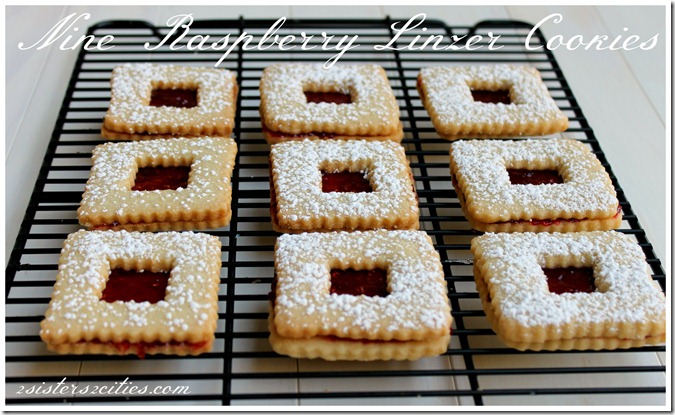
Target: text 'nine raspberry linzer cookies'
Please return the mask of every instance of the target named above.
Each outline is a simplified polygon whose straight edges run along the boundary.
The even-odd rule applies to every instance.
[[[221,243],[217,237],[190,231],[226,226],[230,223],[232,190],[230,179],[234,166],[237,147],[230,135],[233,129],[237,90],[235,76],[227,70],[144,64],[126,64],[115,69],[112,74],[110,106],[103,122],[102,136],[109,140],[131,140],[100,145],[93,150],[93,164],[78,211],[79,222],[88,229],[71,234],[63,245],[53,294],[39,333],[49,349],[60,353],[135,354],[141,357],[151,354],[195,355],[212,350],[217,320],[221,259]]]

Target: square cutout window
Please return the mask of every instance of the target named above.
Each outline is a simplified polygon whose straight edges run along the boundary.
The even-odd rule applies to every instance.
[[[564,183],[564,180],[558,171],[553,169],[539,170],[522,169],[506,168],[509,176],[510,183],[514,185],[521,185],[530,184],[534,185],[553,184],[559,184]]]
[[[176,88],[158,88],[152,90],[149,104],[150,106],[159,107],[165,106],[165,107],[188,108],[196,107],[198,104],[198,89]]]
[[[128,302],[134,301],[138,303],[143,302],[156,303],[164,299],[166,295],[166,290],[170,276],[170,272],[161,271],[157,272],[142,270],[126,270],[122,268],[113,268],[109,275],[104,289],[101,296],[101,300],[110,303],[117,301]]]
[[[542,268],[546,277],[549,291],[554,294],[573,293],[589,293],[597,291],[595,283],[594,273],[592,267],[563,267],[559,268]]]
[[[387,286],[387,269],[376,268],[371,270],[356,270],[352,268],[346,269],[333,269],[330,271],[331,281],[330,294],[351,295],[355,296],[362,295],[372,297],[386,297],[389,293]]]
[[[475,102],[479,102],[493,104],[501,103],[507,105],[512,104],[510,90],[508,89],[489,90],[479,89],[473,89],[472,87],[471,92],[472,97]]]
[[[325,92],[303,91],[305,96],[308,103],[331,103],[339,105],[349,104],[353,103],[352,102],[351,94],[347,93],[347,94],[339,92]]]
[[[134,184],[131,188],[132,191],[174,190],[181,188],[187,188],[191,167],[189,166],[158,166],[156,167],[139,167],[134,180]]]
[[[366,172],[358,172],[344,171],[328,172],[322,171],[322,192],[327,193],[333,192],[346,193],[365,193],[372,192],[372,188]]]

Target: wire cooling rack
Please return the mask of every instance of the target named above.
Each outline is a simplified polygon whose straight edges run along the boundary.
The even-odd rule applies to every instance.
[[[397,97],[405,130],[404,145],[413,169],[420,202],[422,227],[432,238],[442,260],[455,322],[451,344],[445,355],[413,362],[334,363],[317,360],[296,360],[273,353],[267,341],[267,296],[273,276],[273,248],[277,234],[272,231],[269,215],[268,145],[263,141],[258,112],[258,83],[262,70],[270,64],[289,61],[324,62],[336,53],[317,48],[299,53],[236,48],[221,66],[236,72],[240,86],[234,133],[239,149],[234,176],[231,226],[208,232],[222,239],[222,264],[218,327],[213,352],[195,357],[149,356],[143,361],[134,356],[61,356],[48,352],[38,336],[40,322],[52,291],[60,248],[67,235],[78,229],[76,211],[89,173],[91,150],[102,142],[98,132],[109,101],[109,75],[114,66],[130,61],[212,66],[222,53],[170,49],[166,46],[150,52],[143,48],[144,43],[157,44],[170,30],[139,21],[105,21],[90,28],[88,33],[99,39],[105,35],[114,35],[113,50],[80,52],[6,271],[6,404],[151,403],[229,405],[411,404],[415,405],[562,404],[663,404],[665,400],[665,369],[655,352],[665,352],[665,346],[607,352],[518,352],[503,345],[490,330],[473,283],[469,242],[476,235],[464,218],[449,179],[447,152],[450,144],[436,135],[415,89],[416,75],[422,66],[508,62],[537,66],[558,105],[570,118],[570,128],[562,136],[586,142],[604,165],[615,184],[625,217],[620,231],[632,235],[644,250],[656,280],[665,288],[665,274],[552,53],[545,48],[530,52],[522,46],[532,26],[516,21],[484,21],[472,27],[449,27],[434,20],[396,40],[398,46],[407,45],[416,37],[480,34],[485,38],[479,51],[443,51],[373,50],[372,46],[387,44],[394,34],[389,19],[376,20],[288,20],[278,34],[307,34],[358,35],[360,48],[343,55],[340,63],[369,62],[384,66]],[[189,36],[177,45],[196,35],[209,35],[216,40],[230,33],[234,39],[245,31],[257,43],[274,21],[243,19],[193,22]],[[190,392],[169,394],[132,393],[128,386],[187,387]],[[497,52],[485,49],[489,31],[499,36]],[[93,394],[94,386],[117,386],[116,392]],[[547,43],[538,30],[530,40],[533,46]],[[73,389],[47,390],[59,382]]]

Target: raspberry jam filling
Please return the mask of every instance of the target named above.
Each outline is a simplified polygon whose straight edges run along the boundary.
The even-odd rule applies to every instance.
[[[379,340],[359,339],[345,338],[332,335],[326,336],[320,336],[323,340],[334,341],[351,342],[365,344],[379,344],[400,343],[402,344],[408,341],[394,339],[388,340]]]
[[[337,269],[330,270],[331,281],[330,294],[334,293],[340,295],[355,295],[353,296],[363,295],[373,297],[386,297],[389,293],[387,289],[387,271],[382,269],[377,268],[372,270],[355,270],[350,268],[345,270]]]
[[[553,184],[559,184],[564,183],[564,180],[556,170],[538,170],[516,169],[507,169],[507,170],[511,184],[515,185],[534,184],[532,185]]]
[[[363,172],[351,172],[345,171],[343,172],[333,172],[335,173],[322,172],[322,190],[324,193],[333,192],[353,193],[372,192],[369,180],[366,179]]]
[[[543,268],[544,274],[546,275],[549,291],[556,294],[571,293],[590,293],[596,291],[595,280],[593,274],[593,268],[589,267],[567,267],[565,268]]]
[[[263,127],[264,131],[271,137],[278,139],[278,138],[293,139],[303,139],[311,137],[315,138],[326,139],[331,139],[337,136],[337,134],[330,133],[314,132],[307,133],[289,134],[271,130]]]
[[[174,190],[180,188],[186,188],[188,185],[188,181],[191,168],[187,166],[167,167],[160,166],[156,167],[145,167],[139,168],[135,178],[134,184],[131,189],[135,191]]]
[[[151,93],[150,106],[160,107],[162,106],[182,108],[191,108],[198,105],[197,94],[197,89],[153,89]]]
[[[130,301],[139,302],[147,301],[151,303],[156,303],[164,299],[168,282],[170,276],[170,272],[157,272],[130,270],[115,268],[110,273],[105,288],[102,293],[101,300],[110,303],[117,301],[130,302]]]
[[[528,223],[528,224],[545,226],[558,225],[562,223],[575,223],[583,221],[588,219],[587,218],[581,219],[567,218],[569,219],[561,218],[555,219],[542,219],[520,220],[513,220],[506,222],[497,222],[500,223]],[[616,214],[612,218],[616,218],[620,215],[622,210],[620,205],[618,206]]]
[[[351,96],[350,94],[345,94],[337,92],[315,92],[305,91],[304,93],[308,103],[332,103],[340,105],[343,104],[348,104],[352,103]]]
[[[115,347],[120,354],[126,354],[130,349],[134,349],[139,358],[143,359],[148,351],[152,351],[154,349],[167,346],[180,347],[187,347],[194,352],[202,349],[209,343],[207,341],[192,343],[174,341],[164,342],[157,341],[153,342],[135,342],[133,343],[128,341],[116,342],[103,342],[98,340],[94,340],[89,343],[96,344],[111,345]]]
[[[120,223],[116,221],[113,222],[109,224],[105,224],[93,226],[91,229],[94,230],[107,230],[115,227],[120,225]]]
[[[476,90],[472,89],[471,92],[474,101],[478,102],[495,104],[499,103],[506,104],[511,104],[510,91],[508,90]]]

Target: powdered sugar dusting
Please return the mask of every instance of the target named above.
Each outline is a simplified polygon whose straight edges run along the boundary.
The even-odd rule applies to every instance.
[[[151,341],[185,340],[208,331],[217,314],[217,293],[220,263],[220,243],[217,238],[206,234],[196,234],[191,232],[133,233],[122,231],[85,231],[81,230],[69,236],[65,242],[59,264],[57,279],[45,319],[41,324],[43,337],[59,343],[66,341],[73,342],[96,339],[104,341],[114,340]],[[157,303],[131,301],[127,302],[117,301],[110,303],[100,300],[109,272],[113,267],[129,267],[140,270],[171,271],[165,298]]]
[[[587,218],[610,217],[616,214],[619,203],[609,177],[596,157],[581,143],[575,140],[551,139],[547,140],[520,140],[514,141],[492,140],[471,140],[453,142],[451,149],[451,158],[454,164],[453,173],[457,178],[468,208],[480,221],[491,222],[514,220],[569,218],[583,219]],[[565,183],[541,185],[511,185],[507,168],[531,168],[535,166],[556,169],[562,176]]]
[[[327,222],[336,218],[341,219],[355,217],[376,221],[391,217],[398,218],[416,218],[419,214],[417,201],[403,147],[394,142],[372,142],[360,140],[346,141],[327,141],[306,140],[276,144],[272,146],[271,154],[279,223],[283,226],[292,225],[293,221],[314,220]],[[321,186],[321,170],[327,168],[338,169],[337,165],[349,171],[364,171],[365,176],[371,180],[372,192],[352,193],[345,192],[323,193]]]
[[[191,129],[208,128],[228,122],[225,115],[233,112],[234,103],[233,99],[236,88],[236,76],[228,70],[179,66],[174,65],[124,64],[116,68],[113,72],[111,84],[111,99],[105,122],[107,127],[117,131],[131,134],[136,133],[165,133],[178,134],[177,126],[191,125]],[[160,107],[149,106],[151,91],[156,87],[197,89],[198,105],[192,108]],[[124,130],[119,126],[124,125]]]
[[[446,335],[450,327],[451,319],[446,287],[439,258],[427,235],[420,231],[390,231],[379,230],[363,232],[310,233],[295,235],[283,235],[279,237],[275,257],[275,263],[278,280],[275,304],[275,321],[302,330],[307,334],[390,340],[391,339],[407,340],[431,335]],[[388,283],[389,295],[385,297],[373,297],[330,294],[330,268],[360,268],[384,267],[388,269]]]
[[[531,66],[498,64],[460,67],[434,67],[424,68],[419,72],[427,109],[433,116],[437,129],[452,134],[484,133],[480,129],[482,125],[498,133],[502,129],[507,131],[525,125],[545,124],[555,120],[561,120],[567,126],[567,119],[552,99],[537,70]],[[491,104],[474,101],[471,94],[471,88],[493,90],[510,90],[511,104]]]
[[[399,108],[386,76],[382,68],[375,65],[355,65],[335,66],[326,70],[321,65],[285,64],[271,66],[266,68],[261,79],[261,111],[266,126],[271,129],[294,134],[311,132],[367,134],[377,131],[393,132],[399,125]],[[331,103],[308,103],[304,94],[305,89],[316,92],[333,91],[351,95],[352,103],[344,105],[338,105]],[[321,126],[317,131],[316,126]]]
[[[489,287],[492,304],[498,308],[501,318],[511,319],[526,327],[552,326],[573,322],[581,324],[606,323],[610,325],[609,330],[619,330],[620,324],[631,324],[649,321],[658,321],[665,316],[665,298],[657,284],[652,280],[648,264],[640,247],[626,235],[612,231],[557,234],[540,233],[486,234],[472,241],[472,250],[479,253],[483,261],[483,276]],[[590,293],[575,293],[555,294],[550,292],[542,268],[552,261],[552,257],[561,257],[560,261],[568,266],[589,266],[593,268],[597,291]]]
[[[188,211],[195,215],[199,215],[201,211],[229,203],[231,191],[230,175],[233,168],[236,145],[233,139],[217,137],[204,137],[196,139],[188,139],[182,138],[136,142],[107,143],[97,146],[93,152],[93,164],[78,213],[79,221],[87,226],[103,223],[113,223],[138,222],[145,218],[150,219]],[[174,190],[132,191],[133,180],[139,167],[169,166],[190,166],[191,170],[187,187]]]

